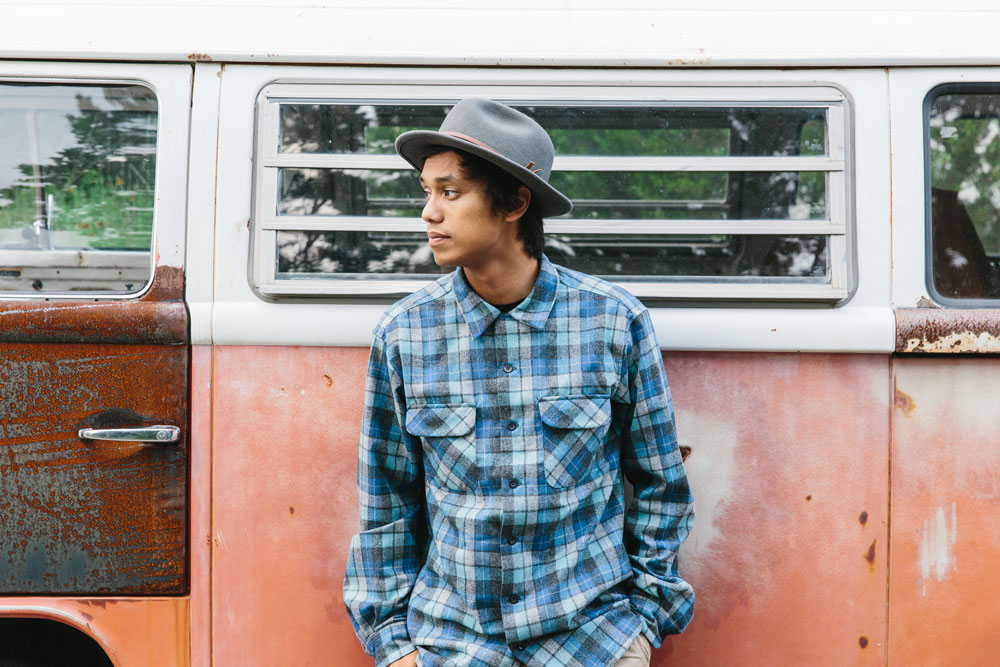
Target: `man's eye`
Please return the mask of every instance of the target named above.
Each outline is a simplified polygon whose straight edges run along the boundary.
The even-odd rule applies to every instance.
[[[458,195],[458,190],[446,189],[444,193],[446,197],[453,197]]]

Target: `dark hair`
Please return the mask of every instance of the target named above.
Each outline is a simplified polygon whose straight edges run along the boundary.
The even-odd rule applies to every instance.
[[[493,213],[506,213],[516,209],[520,204],[519,188],[526,185],[509,173],[484,159],[461,150],[439,146],[432,146],[423,157],[424,160],[436,154],[451,151],[459,155],[459,163],[467,179],[483,183],[487,199]],[[540,259],[544,249],[543,222],[533,196],[527,209],[518,222],[518,238],[523,242],[526,253],[533,258]]]

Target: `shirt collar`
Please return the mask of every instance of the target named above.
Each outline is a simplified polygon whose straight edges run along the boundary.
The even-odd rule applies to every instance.
[[[509,312],[514,319],[536,329],[543,329],[553,305],[556,297],[559,278],[555,268],[543,254],[539,264],[539,272],[531,292],[519,305]],[[482,299],[469,285],[461,268],[455,270],[453,282],[455,297],[474,338],[478,338],[500,316],[500,311]]]

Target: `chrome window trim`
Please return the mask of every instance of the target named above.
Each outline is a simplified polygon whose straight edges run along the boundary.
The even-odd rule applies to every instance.
[[[688,301],[819,302],[838,306],[852,294],[856,284],[852,163],[851,97],[837,86],[827,83],[702,85],[560,85],[522,84],[478,86],[462,83],[428,85],[280,82],[265,85],[257,96],[250,279],[253,289],[264,299],[307,297],[395,297],[427,285],[426,280],[382,275],[365,278],[312,277],[277,278],[277,232],[282,231],[423,231],[423,223],[417,218],[277,215],[278,169],[285,168],[397,169],[409,166],[396,155],[320,154],[287,154],[279,152],[279,106],[284,103],[337,104],[449,104],[471,94],[487,95],[514,105],[584,105],[603,106],[634,105],[712,108],[825,108],[827,155],[771,157],[616,157],[557,156],[553,171],[817,171],[827,173],[826,218],[805,220],[659,220],[653,234],[716,234],[825,235],[828,239],[829,282],[816,283],[807,278],[728,278],[721,280],[676,277],[638,282],[615,281],[642,298]],[[651,233],[649,221],[569,219],[546,220],[546,233],[625,234]]]

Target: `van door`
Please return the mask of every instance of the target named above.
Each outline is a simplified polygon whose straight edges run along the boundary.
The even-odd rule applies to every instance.
[[[186,162],[192,67],[185,65],[132,65],[9,63],[0,65],[0,253],[0,594],[184,594],[187,590],[188,369],[189,353],[183,265]]]

